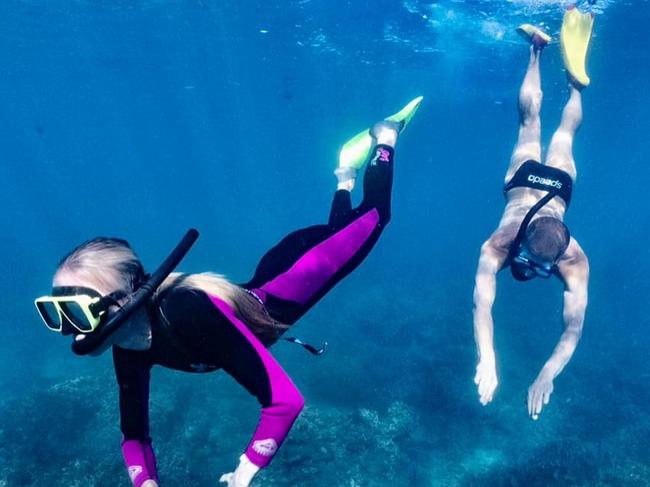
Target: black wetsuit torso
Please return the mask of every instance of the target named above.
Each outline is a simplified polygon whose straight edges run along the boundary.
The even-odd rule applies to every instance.
[[[113,346],[113,356],[116,375],[120,390],[121,429],[125,439],[141,439],[148,436],[148,400],[150,368],[154,365],[160,365],[172,369],[190,372],[205,372],[225,368],[233,371],[236,378],[241,374],[235,371],[238,363],[241,369],[249,365],[255,368],[255,357],[247,357],[253,348],[226,316],[221,313],[205,293],[191,289],[173,289],[162,296],[157,303],[150,306],[148,311],[152,328],[152,338],[150,350],[142,351],[127,350]],[[240,355],[235,363],[231,360],[232,350],[237,350]],[[253,393],[259,397],[264,387],[256,387]],[[270,403],[268,397],[263,403]],[[258,377],[263,378],[264,374],[260,373]]]

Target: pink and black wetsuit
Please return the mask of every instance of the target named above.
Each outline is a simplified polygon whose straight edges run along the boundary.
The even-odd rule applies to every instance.
[[[120,391],[121,430],[123,435],[122,450],[132,482],[137,487],[149,479],[158,480],[149,431],[148,407],[150,372],[153,364],[190,372],[205,372],[222,369],[257,398],[262,408],[260,421],[244,454],[259,468],[268,465],[285,438],[303,406],[303,398],[291,380],[262,343],[238,317],[226,302],[197,290],[173,286],[159,298],[157,307],[151,306],[152,338],[151,349],[144,351],[134,351],[113,347],[113,358]],[[271,317],[282,323],[293,324],[338,282],[358,266],[373,247],[390,218],[393,148],[379,145],[368,165],[364,177],[364,197],[359,207],[352,209],[350,193],[341,189],[335,193],[328,224],[309,227],[290,234],[262,258],[251,281],[242,286],[260,299]]]

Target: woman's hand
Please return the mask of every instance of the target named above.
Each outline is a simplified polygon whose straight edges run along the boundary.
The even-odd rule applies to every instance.
[[[140,486],[143,487],[159,487],[157,483],[153,480],[147,480]]]
[[[256,465],[251,462],[244,453],[240,458],[240,464],[234,472],[223,474],[220,479],[220,483],[225,483],[229,487],[248,487],[253,479],[260,469]]]
[[[230,472],[232,473],[223,474],[220,479],[219,481],[220,483],[224,483],[229,487],[248,487],[248,484],[244,484],[237,481],[235,477],[235,472]]]

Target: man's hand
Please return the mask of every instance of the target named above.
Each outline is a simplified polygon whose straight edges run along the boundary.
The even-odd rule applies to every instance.
[[[565,285],[563,311],[564,330],[551,356],[547,361],[533,384],[529,387],[527,404],[529,416],[536,421],[544,406],[548,404],[553,390],[553,381],[562,371],[573,355],[582,334],[584,320],[588,299],[589,264],[586,256],[576,240],[572,238],[568,248],[558,264],[558,268]]]
[[[153,480],[148,480],[144,482],[141,487],[158,487],[158,484]]]
[[[543,407],[549,403],[551,395],[553,391],[553,379],[551,375],[544,371],[542,371],[533,384],[529,387],[527,404],[530,417],[534,420],[538,419]]]
[[[480,360],[477,366],[474,381],[478,388],[479,397],[481,404],[485,406],[492,401],[498,382],[495,362],[491,360]]]

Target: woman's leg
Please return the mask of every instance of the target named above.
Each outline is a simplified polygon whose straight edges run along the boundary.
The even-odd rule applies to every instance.
[[[580,91],[570,84],[570,97],[563,111],[562,118],[559,126],[552,138],[548,151],[546,159],[546,165],[560,169],[566,172],[575,181],[577,174],[575,163],[572,152],[573,141],[576,133],[582,121],[582,103]]]
[[[541,80],[539,62],[543,46],[531,40],[529,64],[519,94],[519,112],[520,122],[518,140],[514,149],[505,179],[506,184],[523,163],[530,160],[541,162],[541,125],[540,112],[542,100]]]
[[[391,126],[387,130],[376,131],[377,144],[365,171],[363,200],[359,207],[352,209],[349,190],[339,189],[335,194],[328,224],[309,227],[292,233],[263,256],[252,280],[244,286],[257,294],[264,302],[273,319],[288,324],[295,322],[338,282],[358,266],[369,253],[389,220],[393,171],[393,149],[397,136],[397,130]]]

